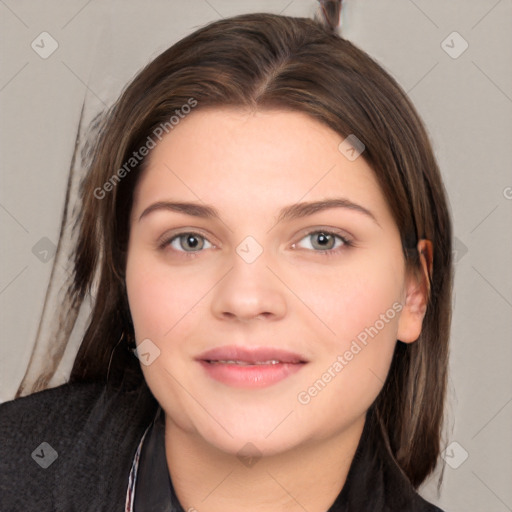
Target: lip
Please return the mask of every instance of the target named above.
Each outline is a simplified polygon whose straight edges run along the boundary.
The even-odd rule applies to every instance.
[[[230,345],[215,348],[202,353],[196,359],[211,378],[230,386],[246,388],[263,388],[274,384],[299,371],[307,362],[297,353],[271,347],[261,347],[249,348],[241,346]],[[242,364],[229,363],[225,361],[235,361]]]
[[[293,352],[272,347],[258,347],[250,348],[238,345],[227,345],[208,350],[199,355],[196,359],[203,361],[220,361],[231,360],[242,361],[248,363],[254,363],[271,360],[277,360],[283,363],[288,363],[292,364],[306,362],[299,354]]]

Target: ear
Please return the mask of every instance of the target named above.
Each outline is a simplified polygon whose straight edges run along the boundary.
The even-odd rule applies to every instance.
[[[405,291],[405,299],[398,326],[397,339],[405,343],[411,343],[415,341],[419,338],[421,332],[423,319],[426,312],[430,291],[430,285],[429,278],[432,274],[433,268],[433,247],[431,241],[426,239],[421,239],[417,245],[421,268],[416,271],[411,272],[406,276]]]

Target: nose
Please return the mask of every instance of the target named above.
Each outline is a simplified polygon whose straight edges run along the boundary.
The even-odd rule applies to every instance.
[[[243,260],[236,252],[231,260],[232,265],[230,270],[213,290],[211,305],[213,315],[219,319],[242,322],[246,322],[257,319],[262,319],[274,321],[284,317],[287,307],[285,293],[285,286],[267,266],[268,262],[264,252],[257,260],[250,263]]]

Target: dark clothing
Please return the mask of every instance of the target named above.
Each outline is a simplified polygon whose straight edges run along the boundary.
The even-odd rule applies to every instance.
[[[135,512],[184,512],[176,497],[169,474],[165,456],[164,435],[164,418],[157,402],[146,385],[136,391],[113,391],[100,384],[88,383],[68,384],[0,404],[0,512],[91,511],[124,511],[130,474],[138,458],[135,486]],[[328,512],[443,512],[421,498],[414,490],[386,450],[381,437],[372,428],[368,417],[344,486]],[[140,457],[135,457],[140,446]]]

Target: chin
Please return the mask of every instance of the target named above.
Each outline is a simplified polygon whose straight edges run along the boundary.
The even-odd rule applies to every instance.
[[[281,433],[276,431],[269,435],[268,434],[272,429],[260,429],[253,426],[248,426],[240,425],[236,431],[230,431],[232,437],[226,433],[223,429],[214,427],[210,429],[198,429],[198,433],[203,439],[207,443],[216,449],[221,451],[229,455],[236,456],[243,462],[246,458],[255,458],[266,457],[283,453],[300,445],[303,440],[295,429],[295,435],[291,436],[290,430],[284,428]]]
[[[234,407],[226,407],[219,404],[215,407],[210,407],[204,402],[205,407],[213,413],[213,417],[209,414],[205,414],[204,409],[199,409],[191,404],[187,404],[181,411],[169,410],[173,422],[182,432],[197,436],[199,442],[204,442],[219,450],[232,455],[238,455],[241,449],[250,450],[253,445],[263,455],[271,455],[289,450],[307,440],[312,432],[308,432],[307,422],[299,422],[295,411],[291,408],[287,409],[283,406],[276,408],[251,407],[247,404],[239,403]],[[172,412],[178,413],[177,418]]]

